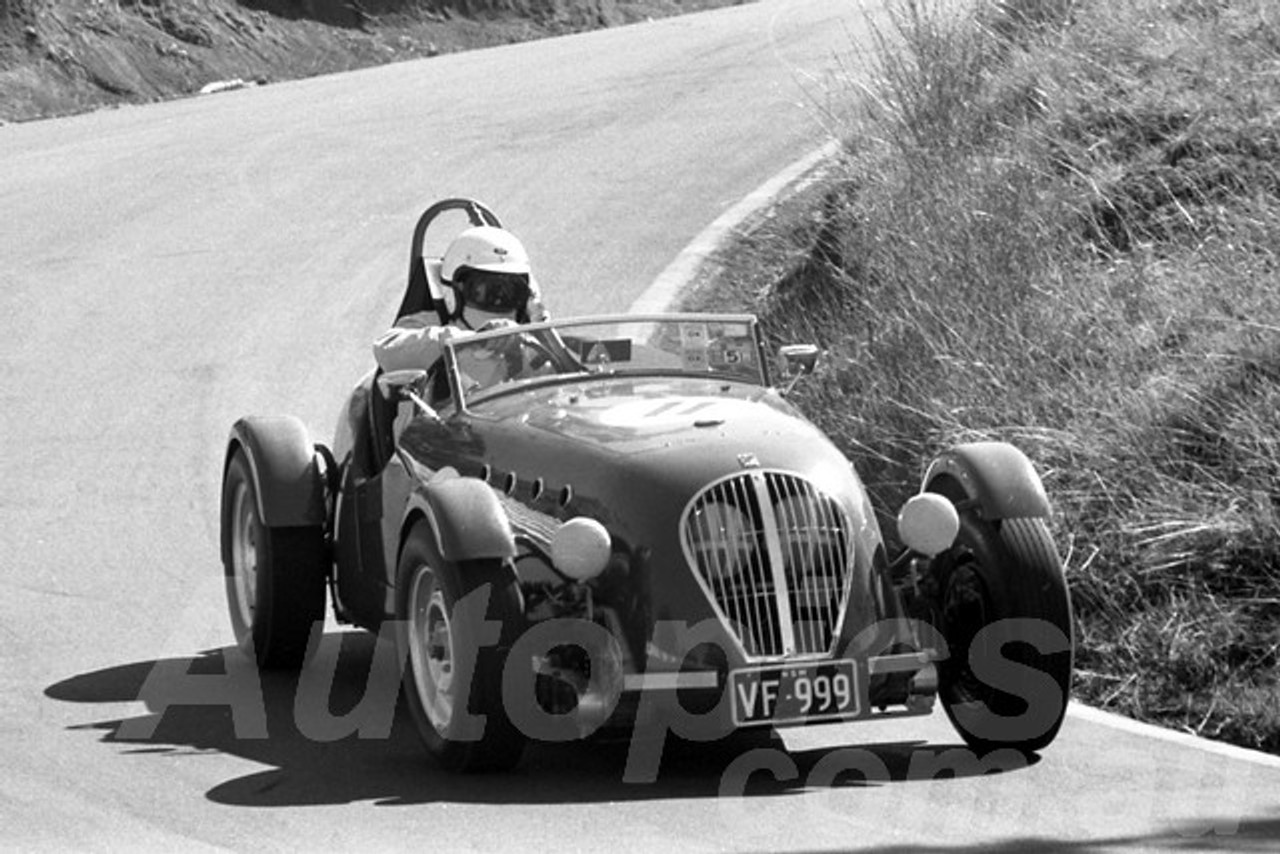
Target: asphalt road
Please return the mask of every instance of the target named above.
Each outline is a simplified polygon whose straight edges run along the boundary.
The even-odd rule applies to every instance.
[[[298,684],[270,676],[257,685],[221,668],[221,651],[232,641],[220,581],[217,502],[222,449],[230,422],[244,413],[296,413],[327,441],[347,388],[371,363],[368,343],[390,319],[401,293],[412,223],[426,203],[453,194],[487,200],[531,248],[551,307],[561,316],[628,307],[694,236],[779,171],[829,141],[830,72],[857,63],[851,47],[866,21],[856,2],[768,1],[639,26],[158,105],[0,128],[0,368],[3,378],[0,616],[0,842],[13,849],[277,849],[800,850],[862,848],[881,850],[1271,850],[1280,844],[1280,761],[1124,728],[1099,715],[1071,714],[1058,741],[1035,761],[970,758],[942,718],[791,732],[784,741],[670,753],[655,781],[626,781],[627,746],[537,748],[513,775],[451,779],[427,764],[407,727],[356,706],[378,648],[365,635],[331,633],[325,660]],[[295,696],[328,694],[334,719],[295,714]]]

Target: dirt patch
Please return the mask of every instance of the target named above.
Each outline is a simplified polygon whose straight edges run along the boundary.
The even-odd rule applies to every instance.
[[[145,103],[225,88],[266,83],[623,24],[737,3],[741,0],[232,0],[0,0],[0,122],[39,119],[127,103]]]

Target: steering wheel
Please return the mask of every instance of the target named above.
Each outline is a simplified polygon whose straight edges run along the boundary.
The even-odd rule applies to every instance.
[[[516,337],[520,346],[533,351],[534,355],[527,363],[529,370],[537,370],[548,364],[557,365],[557,356],[547,344],[530,333],[522,333]]]

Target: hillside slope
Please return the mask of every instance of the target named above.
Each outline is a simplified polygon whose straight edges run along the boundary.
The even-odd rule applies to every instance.
[[[113,105],[160,100],[227,86],[252,85],[573,32],[736,3],[736,0],[303,0],[0,0],[0,122],[50,117]]]

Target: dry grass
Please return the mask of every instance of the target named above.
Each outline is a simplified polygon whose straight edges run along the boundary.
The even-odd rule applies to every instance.
[[[1078,697],[1142,718],[1280,753],[1280,297],[1280,11],[1268,0],[1007,0],[974,18],[950,16],[928,0],[898,0],[892,26],[875,38],[882,57],[870,89],[851,85],[846,157],[813,196],[758,230],[751,240],[757,269],[730,268],[740,306],[758,311],[778,339],[819,341],[830,353],[827,378],[806,386],[801,403],[858,462],[883,507],[894,508],[915,486],[923,463],[944,445],[978,436],[1012,440],[1034,458],[1056,503],[1055,527],[1077,603],[1080,643]],[[770,256],[791,259],[782,272]]]

